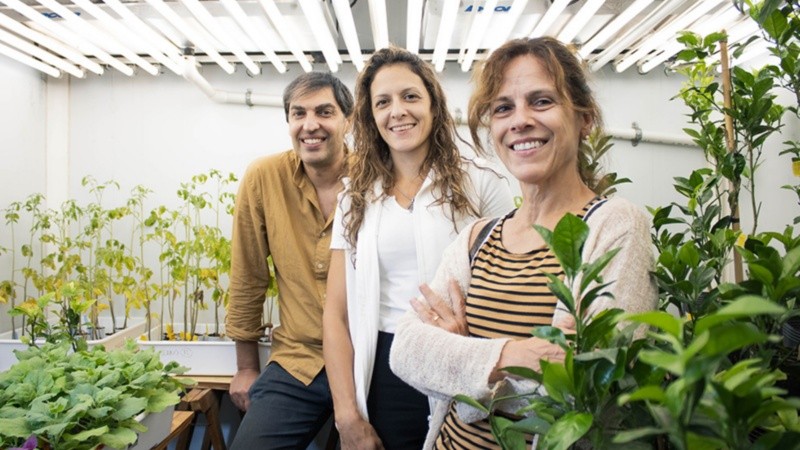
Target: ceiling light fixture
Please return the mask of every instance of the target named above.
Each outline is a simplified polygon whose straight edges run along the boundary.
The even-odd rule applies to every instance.
[[[38,0],[38,2],[52,11],[59,15],[76,29],[88,40],[98,42],[105,42],[107,46],[118,50],[121,55],[147,72],[154,76],[158,74],[158,69],[153,65],[126,47],[112,36],[98,29],[86,21],[64,6],[54,0]]]
[[[468,36],[465,56],[461,64],[461,68],[463,72],[468,72],[471,68],[473,62],[476,56],[478,49],[485,37],[485,34],[497,4],[497,0],[487,0],[482,10],[476,8],[473,14],[477,14],[467,35]]]
[[[438,33],[432,58],[432,62],[437,72],[441,72],[444,68],[448,49],[450,45],[452,34],[454,30],[458,9],[460,4],[459,0],[444,0],[441,19],[439,25]]]
[[[343,36],[348,53],[352,62],[359,73],[364,68],[364,59],[361,50],[354,21],[348,0],[332,0],[333,7]]]
[[[605,0],[587,0],[583,6],[570,20],[567,24],[560,32],[557,37],[558,40],[565,43],[570,43],[581,29],[583,28],[599,9],[604,4]]]
[[[550,7],[546,12],[541,19],[534,27],[528,37],[533,38],[544,36],[555,21],[572,0],[554,0]]]
[[[338,71],[338,64],[342,62],[337,46],[331,34],[330,29],[323,13],[321,3],[317,0],[299,0],[299,3],[316,41],[321,50],[330,69],[334,73]]]
[[[373,36],[374,45],[374,49],[377,50],[388,47],[389,45],[387,14],[386,9],[386,4],[384,0],[369,0],[368,4],[369,6],[370,19]]]
[[[82,47],[105,63],[110,65],[126,75],[130,76],[134,74],[132,69],[93,44],[62,25],[55,22],[19,0],[4,0],[5,4],[56,36],[64,42],[77,48]]]
[[[3,44],[0,44],[0,53],[9,57],[17,61],[49,75],[55,78],[59,78],[61,76],[61,72],[53,67],[36,60],[28,55]]]
[[[27,27],[3,14],[0,12],[0,25],[31,41],[35,42],[41,46],[48,48],[73,62],[96,74],[100,75],[104,73],[103,68],[98,64],[90,60],[85,56],[60,42],[44,34]]]
[[[269,39],[259,26],[256,26],[252,20],[245,13],[239,4],[236,0],[219,0],[239,25],[254,42],[270,61],[279,73],[285,73],[287,69],[285,64],[280,59],[272,47],[269,43]]]
[[[612,42],[598,55],[590,61],[589,66],[592,71],[597,71],[610,61],[631,44],[637,41],[642,36],[650,32],[670,14],[671,14],[686,2],[686,0],[675,0],[668,2],[662,2],[643,20],[631,28],[625,31],[622,35]]]
[[[604,43],[632,20],[638,14],[655,0],[637,0],[609,23],[604,26],[599,32],[588,41],[582,45],[578,53],[583,59],[587,59],[594,50]]]
[[[11,33],[9,33],[0,28],[0,40],[17,50],[39,59],[48,64],[79,78],[85,78],[85,71],[68,62],[52,54],[47,51],[24,40]]]
[[[721,31],[738,19],[744,17],[742,13],[732,4],[710,20],[697,24],[689,30],[701,36],[714,32]],[[667,43],[659,48],[650,59],[639,61],[639,71],[645,74],[679,52],[684,48],[684,44],[678,42],[676,38],[671,38]]]
[[[122,25],[121,21],[117,20],[95,4],[88,0],[73,0],[73,2],[90,15],[98,20],[110,30],[113,30],[120,37],[129,42],[137,42],[142,45],[147,53],[157,61],[177,74],[179,74],[180,69],[176,62],[161,52],[146,39],[141,38],[126,27]]]
[[[642,41],[635,51],[630,51],[614,65],[616,71],[621,72],[632,66],[635,62],[645,57],[653,50],[659,47],[671,39],[680,31],[688,28],[724,0],[705,0],[696,4],[688,9],[682,14],[671,21],[652,35]]]
[[[423,0],[408,0],[407,11],[407,22],[406,45],[407,50],[415,54],[419,54],[420,39],[423,8]]]
[[[257,75],[261,73],[260,67],[249,57],[235,40],[223,28],[201,3],[197,0],[181,0],[181,2],[200,23],[204,27],[230,51],[253,75]]]
[[[506,15],[507,17],[502,26],[497,27],[500,28],[494,32],[495,38],[495,42],[490,48],[489,54],[494,51],[494,50],[507,41],[510,34],[516,26],[519,19],[527,6],[528,0],[514,0],[509,9]]]
[[[231,74],[235,71],[235,67],[218,53],[201,33],[193,27],[182,18],[178,14],[165,4],[163,0],[144,0],[151,6],[165,19],[173,26],[177,28],[189,41],[207,55],[223,69],[226,73]]]
[[[304,53],[297,43],[296,39],[291,38],[297,33],[292,32],[289,27],[287,22],[283,17],[273,0],[259,0],[262,7],[265,11],[271,22],[283,41],[288,47],[305,72],[312,72],[312,67]]]
[[[137,32],[140,39],[148,42],[168,57],[177,65],[179,71],[180,61],[182,61],[182,56],[179,48],[152,28],[118,0],[104,0],[104,3],[108,6],[125,21],[125,23],[133,28]],[[180,74],[180,72],[176,72],[176,74]],[[174,71],[174,68],[169,68]]]

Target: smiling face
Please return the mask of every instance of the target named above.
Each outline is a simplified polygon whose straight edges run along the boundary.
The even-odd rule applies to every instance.
[[[580,138],[589,132],[591,122],[588,117],[574,111],[557,90],[551,76],[536,57],[525,55],[513,59],[506,68],[498,94],[492,102],[490,110],[490,130],[497,154],[511,173],[522,183],[541,186],[552,182],[556,177],[577,176],[577,161]]]
[[[344,140],[348,124],[347,120],[337,103],[330,87],[321,89],[300,95],[296,98],[292,98],[289,104],[288,119],[289,127],[294,149],[303,163],[308,166],[320,169],[333,166],[344,157]]]
[[[421,78],[404,64],[393,64],[380,69],[375,76],[370,88],[370,96],[373,116],[380,134],[393,155],[400,153],[409,155],[419,153],[424,157],[428,152],[433,120],[430,96]]]

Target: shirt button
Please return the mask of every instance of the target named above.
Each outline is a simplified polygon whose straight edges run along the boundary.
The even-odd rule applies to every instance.
[[[325,237],[327,233],[323,231],[320,235],[320,237]]]
[[[318,263],[317,266],[318,269],[321,269],[325,266],[321,263]]]

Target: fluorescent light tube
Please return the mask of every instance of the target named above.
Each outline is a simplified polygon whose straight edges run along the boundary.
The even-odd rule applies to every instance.
[[[145,60],[125,46],[112,36],[98,29],[80,17],[64,6],[54,0],[38,0],[38,2],[52,11],[60,15],[65,20],[70,23],[88,40],[95,42],[106,42],[111,46],[119,50],[121,55],[147,72],[154,76],[158,74],[158,69],[149,62]]]
[[[529,36],[531,38],[544,36],[558,17],[569,4],[572,0],[555,0],[531,32]]]
[[[57,57],[41,48],[34,45],[0,28],[0,40],[6,43],[20,51],[28,54],[33,57],[37,58],[48,64],[79,78],[85,78],[85,72],[76,66]]]
[[[515,27],[525,8],[527,6],[528,0],[515,0],[510,7],[509,12],[506,14],[507,18],[503,26],[499,27],[499,30],[493,30],[493,34],[495,34],[496,38],[495,42],[490,49],[490,53],[507,41],[510,34]]]
[[[180,66],[180,61],[182,61],[182,54],[178,47],[174,45],[157,32],[125,6],[118,0],[104,0],[105,4],[108,6],[131,26],[138,34],[141,39],[147,41],[171,59],[176,65]],[[175,73],[180,74],[180,72]]]
[[[61,72],[54,68],[39,61],[25,54],[3,44],[0,44],[0,53],[9,57],[19,62],[27,65],[35,69],[45,73],[55,78],[59,78],[61,76]]]
[[[652,32],[653,28],[663,21],[670,14],[671,14],[686,2],[686,0],[674,0],[670,2],[662,2],[642,21],[624,32],[621,37],[612,42],[598,55],[590,61],[589,66],[592,71],[597,71],[610,61],[631,44],[637,41],[643,35]]]
[[[378,50],[389,46],[388,27],[386,4],[384,0],[368,0],[371,26],[373,35],[374,49]]]
[[[249,36],[267,57],[279,73],[285,73],[287,69],[285,64],[280,59],[268,42],[269,40],[265,33],[247,16],[237,1],[233,0],[220,0],[223,5],[240,26]]]
[[[420,38],[423,9],[423,0],[408,0],[407,11],[407,22],[406,45],[407,50],[415,54],[419,53]]]
[[[338,64],[342,61],[337,47],[330,32],[330,29],[322,11],[320,3],[316,0],[298,0],[313,35],[323,54],[331,72],[338,72]]]
[[[451,39],[454,30],[459,4],[459,0],[444,0],[443,8],[436,41],[433,54],[432,61],[437,72],[441,72],[444,68]]]
[[[638,14],[655,0],[637,0],[609,23],[605,26],[594,36],[587,42],[582,45],[578,53],[583,59],[587,59],[592,52],[598,47],[606,42],[609,38],[615,34]]]
[[[355,66],[357,71],[361,71],[364,66],[364,61],[354,21],[348,0],[332,0],[333,7],[339,24],[344,41],[352,62]]]
[[[691,31],[700,35],[704,36],[712,32],[721,31],[733,22],[745,16],[733,5],[730,6],[709,20],[700,23],[696,23],[691,29]],[[684,48],[684,44],[678,42],[676,38],[672,38],[664,45],[659,48],[651,58],[639,62],[639,72],[646,73],[673,56],[679,52]]]
[[[477,14],[468,33],[466,49],[466,53],[461,65],[462,72],[467,72],[469,71],[476,56],[478,48],[483,40],[487,29],[497,4],[497,0],[487,0],[482,11],[479,11],[479,8],[475,8],[473,14]]]
[[[177,63],[162,53],[147,40],[137,35],[124,26],[121,21],[117,20],[95,4],[88,0],[73,0],[73,2],[90,15],[98,20],[109,29],[114,31],[117,35],[130,42],[137,42],[144,47],[146,52],[157,61],[177,74],[180,74],[180,69]],[[154,75],[156,73],[149,72]]]
[[[180,0],[183,4],[206,29],[235,55],[250,72],[252,74],[257,75],[261,73],[260,67],[251,59],[231,36],[218,24],[216,19],[202,6],[198,0]]]
[[[3,0],[7,5],[16,11],[55,35],[65,42],[77,48],[82,47],[105,63],[110,65],[126,75],[130,76],[134,73],[132,69],[93,44],[65,27],[46,17],[42,14],[31,7],[18,0]]]
[[[144,0],[150,5],[158,11],[167,21],[178,29],[182,34],[220,66],[226,73],[231,74],[235,71],[235,67],[218,53],[200,32],[196,30],[163,2],[163,0]]]
[[[46,47],[70,60],[74,63],[79,65],[96,74],[100,75],[104,73],[103,68],[98,64],[90,60],[85,56],[60,42],[44,34],[27,27],[1,13],[0,14],[0,25],[44,47]]]
[[[292,37],[296,34],[292,31],[275,4],[273,0],[259,0],[269,19],[284,42],[298,61],[305,72],[311,72],[312,68],[303,51]]]
[[[648,38],[644,39],[638,47],[624,56],[614,67],[617,72],[622,72],[655,49],[662,45],[672,38],[680,31],[686,29],[719,4],[721,0],[706,0],[696,4],[681,15],[675,18]]]
[[[581,29],[583,28],[599,9],[606,0],[587,0],[581,9],[572,17],[568,23],[560,32],[557,37],[558,40],[565,43],[570,43]]]

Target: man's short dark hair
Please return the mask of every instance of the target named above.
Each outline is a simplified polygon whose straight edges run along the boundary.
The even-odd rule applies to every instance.
[[[285,89],[283,95],[283,101],[286,118],[288,123],[290,103],[292,99],[329,87],[331,88],[336,102],[346,118],[352,115],[354,107],[354,100],[351,91],[338,78],[327,72],[309,72],[296,77]]]

